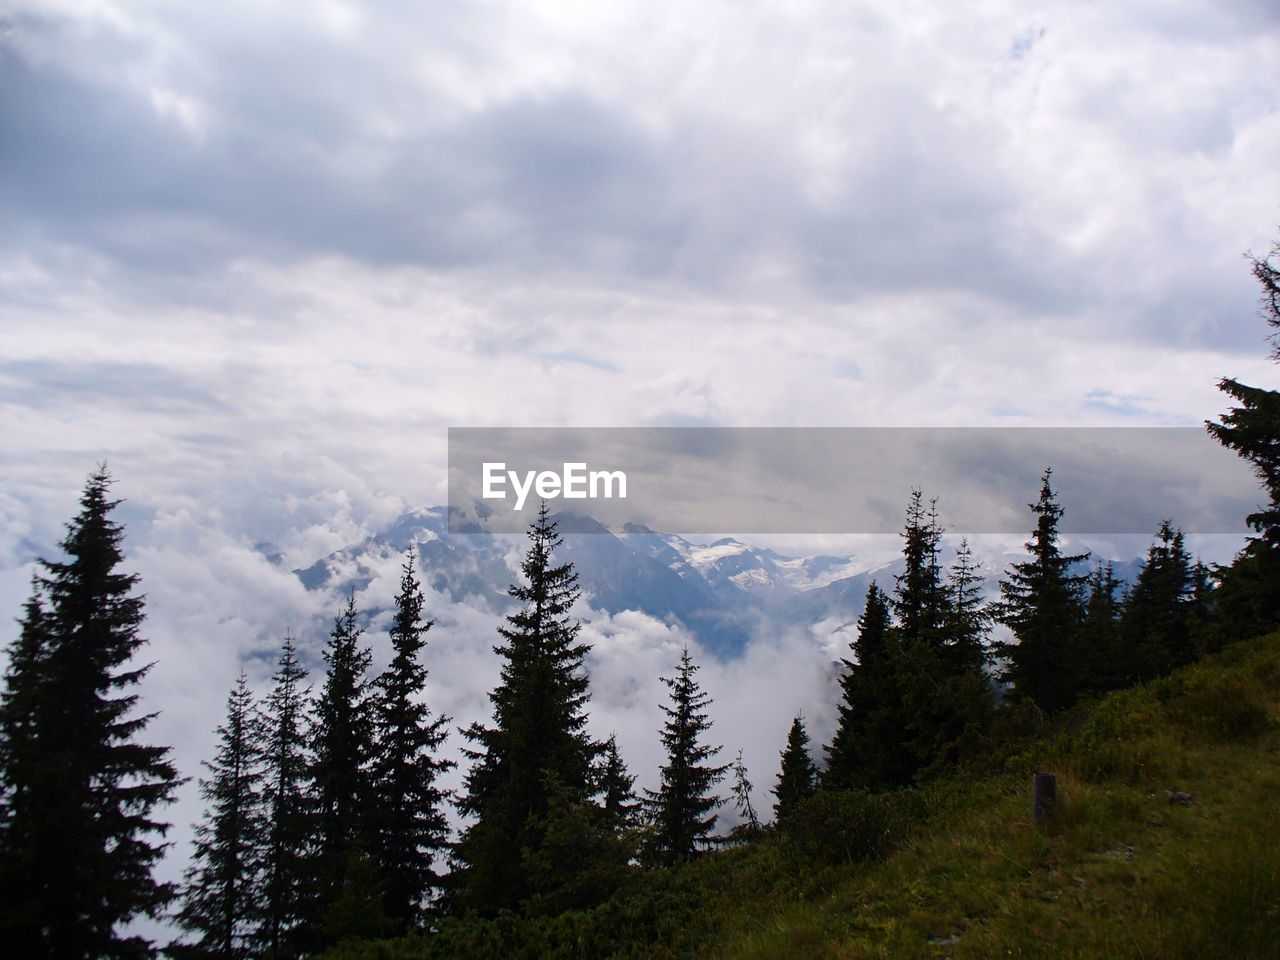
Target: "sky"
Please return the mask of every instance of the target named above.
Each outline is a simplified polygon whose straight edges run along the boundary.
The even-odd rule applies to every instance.
[[[1267,253],[1280,225],[1280,9],[1270,0],[950,3],[932,0],[645,3],[149,2],[0,0],[0,604],[17,616],[36,555],[51,556],[86,476],[104,460],[116,476],[129,560],[148,596],[153,728],[193,774],[241,660],[289,627],[304,632],[332,612],[332,597],[307,593],[289,573],[380,528],[407,510],[445,502],[445,430],[451,426],[1195,426],[1225,409],[1219,377],[1276,387],[1246,255]],[[683,640],[659,624],[625,617],[596,624],[599,721],[624,725],[643,781],[657,756],[645,738],[662,688],[625,682],[662,671]],[[497,667],[486,650],[492,625],[463,612],[439,640],[439,702],[461,716],[478,714]],[[707,683],[742,692],[740,711],[724,706],[725,741],[782,742],[792,702],[778,704],[772,733],[752,729],[751,681],[786,653],[772,640],[746,665],[708,667]],[[197,804],[189,786],[175,814],[175,869]],[[794,670],[796,698],[822,682],[820,658]],[[756,784],[772,780],[772,747],[755,747]]]

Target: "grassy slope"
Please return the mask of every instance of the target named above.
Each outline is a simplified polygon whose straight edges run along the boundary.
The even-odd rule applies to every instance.
[[[797,898],[777,888],[734,910],[708,954],[721,957],[1041,957],[1280,958],[1280,642],[1275,635],[1241,645],[1170,678],[1107,698],[1082,727],[1011,761],[1008,773],[981,782],[940,785],[929,790],[932,815],[896,853],[829,884],[816,896]],[[1030,773],[1036,768],[1057,772],[1061,816],[1047,831],[1030,823]],[[1170,802],[1166,789],[1192,795],[1189,806]]]
[[[629,895],[594,911],[543,921],[452,926],[453,935],[340,948],[333,957],[392,958],[501,956],[791,958],[988,958],[993,957],[1280,958],[1280,638],[1279,634],[1241,644],[1169,678],[1106,698],[1078,728],[1040,743],[1000,765],[1001,773],[936,783],[894,799],[910,816],[894,851],[878,861],[853,864],[832,850],[832,826],[847,819],[815,820],[805,847],[779,837],[704,858],[679,872],[651,874]],[[1047,830],[1031,824],[1030,780],[1035,769],[1058,774],[1059,813]],[[1190,804],[1172,803],[1165,790],[1191,794]]]

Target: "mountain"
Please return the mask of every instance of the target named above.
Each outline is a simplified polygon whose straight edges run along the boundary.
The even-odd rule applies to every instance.
[[[632,524],[616,535],[590,517],[565,513],[555,516],[564,541],[559,556],[575,565],[586,601],[592,609],[614,614],[630,609],[688,630],[706,650],[721,658],[735,656],[761,631],[814,623],[827,618],[857,619],[871,574],[852,556],[789,557],[726,537],[706,545]],[[467,533],[449,533],[447,508],[437,507],[407,513],[375,535],[294,572],[308,589],[364,587],[371,581],[372,560],[402,554],[412,543],[418,546],[423,581],[455,602],[480,605],[499,613],[509,609],[508,587],[516,573],[511,565],[520,547],[519,537],[492,535],[476,525]]]
[[[854,556],[790,557],[728,537],[705,544],[631,523],[615,534],[590,517],[563,512],[555,517],[564,540],[559,557],[574,564],[589,608],[611,614],[632,610],[686,629],[708,651],[721,658],[739,655],[753,637],[823,624],[834,630],[852,625],[862,613],[867,589],[873,579],[888,591],[901,563],[870,564]],[[402,555],[412,543],[417,545],[423,582],[455,602],[480,606],[500,615],[511,607],[507,588],[517,574],[512,565],[521,549],[520,537],[493,535],[474,523],[464,532],[448,532],[449,508],[436,507],[409,512],[375,535],[294,572],[308,589],[364,587],[371,581],[371,560]],[[980,557],[989,592],[995,593],[995,581],[1015,556]],[[1131,581],[1141,567],[1138,561],[1115,563],[1117,577]]]

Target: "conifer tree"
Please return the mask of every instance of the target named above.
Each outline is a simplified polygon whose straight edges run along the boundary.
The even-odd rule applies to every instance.
[[[937,517],[935,500],[925,504],[922,491],[913,489],[909,500],[903,538],[904,572],[897,576],[892,607],[901,636],[908,643],[920,642],[935,649],[945,644],[945,628],[948,617],[948,598],[939,556],[942,534]]]
[[[327,944],[346,937],[363,937],[388,932],[372,859],[376,842],[371,813],[375,799],[372,776],[374,725],[373,702],[367,674],[371,659],[370,649],[361,642],[364,630],[359,624],[353,591],[341,614],[336,618],[323,656],[328,670],[314,706],[309,787],[311,805],[311,892],[315,899],[311,911],[309,936],[316,944]]]
[[[310,824],[306,793],[309,761],[305,736],[308,690],[303,687],[307,673],[298,661],[292,636],[285,636],[272,687],[258,720],[264,763],[264,813],[261,923],[256,938],[261,956],[267,960],[291,960],[300,954],[298,938],[308,911],[308,849]]]
[[[732,765],[732,784],[731,791],[736,811],[742,820],[730,831],[729,838],[730,842],[741,842],[753,840],[762,835],[763,830],[751,798],[752,785],[743,759],[743,751],[740,749]]]
[[[265,849],[262,759],[256,737],[253,698],[243,671],[228,697],[226,719],[216,730],[219,741],[214,759],[205,765],[210,775],[200,781],[200,793],[207,805],[203,821],[196,826],[194,853],[184,879],[183,904],[177,918],[180,927],[197,935],[192,949],[183,951],[183,955],[232,960],[243,960],[258,956],[258,932],[261,926],[262,886],[262,853]]]
[[[1204,656],[1221,650],[1223,638],[1219,630],[1219,587],[1210,568],[1198,559],[1191,569],[1191,596],[1186,609],[1191,641],[1199,656]]]
[[[1119,621],[1122,605],[1119,588],[1112,564],[1098,562],[1087,583],[1087,599],[1080,628],[1078,645],[1082,666],[1082,691],[1101,693],[1124,686],[1127,682],[1124,653],[1121,642]]]
[[[694,675],[698,670],[686,646],[675,677],[661,679],[671,692],[671,704],[662,706],[667,719],[661,734],[667,757],[660,770],[659,790],[646,792],[646,805],[653,823],[652,853],[659,862],[669,864],[690,860],[705,849],[716,820],[715,812],[724,801],[712,791],[724,776],[728,766],[708,763],[722,749],[703,742],[711,724],[706,708],[712,700],[700,688]]]
[[[1125,607],[1122,628],[1126,648],[1129,682],[1137,682],[1163,675],[1194,660],[1196,653],[1189,616],[1194,586],[1192,560],[1185,548],[1183,534],[1166,520],[1161,525]]]
[[[5,896],[5,945],[34,957],[105,958],[152,956],[155,948],[142,934],[126,932],[129,922],[141,917],[159,918],[174,894],[174,886],[158,881],[152,872],[166,848],[162,839],[169,826],[156,818],[157,807],[170,802],[179,779],[166,748],[138,742],[154,714],[138,714],[138,687],[150,668],[135,661],[142,646],[143,600],[134,593],[138,576],[121,573],[123,528],[109,516],[119,502],[108,499],[111,478],[104,466],[89,478],[62,545],[66,561],[41,561],[43,602],[28,605],[18,660],[7,672],[7,704],[35,703],[28,729],[18,730],[6,719],[3,781],[8,818],[4,828]]]
[[[1026,546],[1032,557],[1026,561],[1013,564],[1010,574],[1000,585],[999,617],[1011,630],[1015,639],[1000,648],[1009,661],[1004,674],[1015,697],[1032,700],[1042,709],[1052,713],[1068,706],[1075,701],[1083,680],[1078,652],[1079,626],[1082,613],[1084,576],[1071,573],[1073,566],[1086,559],[1088,554],[1070,555],[1062,553],[1058,529],[1063,510],[1056,500],[1051,485],[1052,469],[1045,469],[1038,502],[1029,506],[1036,518],[1036,528]]]
[[[634,849],[630,833],[618,831],[608,822],[602,807],[585,799],[576,800],[561,786],[557,775],[549,771],[544,782],[548,813],[536,818],[537,846],[522,849],[522,864],[530,893],[521,903],[525,911],[532,914],[555,915],[568,910],[586,910],[606,900],[619,888],[629,872]]]
[[[42,821],[38,805],[41,795],[39,783],[43,761],[39,739],[46,717],[41,680],[48,644],[46,616],[38,582],[33,578],[31,595],[25,606],[18,637],[10,646],[3,691],[0,695],[0,932],[8,948],[23,956],[39,956],[44,952],[43,939],[38,923],[44,910],[31,911],[31,897],[42,865],[32,859],[40,852],[31,831]]]
[[[873,581],[869,586],[864,608],[858,622],[858,633],[851,645],[853,660],[842,660],[844,670],[840,680],[842,691],[836,732],[827,750],[828,761],[823,780],[824,786],[834,789],[848,789],[856,786],[875,788],[908,782],[912,769],[902,747],[905,722],[901,708],[899,673],[902,661],[899,636],[891,625],[888,596]]]
[[[1232,640],[1273,630],[1280,624],[1280,391],[1243,384],[1231,377],[1219,381],[1218,388],[1236,402],[1217,423],[1206,422],[1207,429],[1214,438],[1250,463],[1269,500],[1245,520],[1255,533],[1230,566],[1221,571],[1216,603],[1223,640]],[[1277,331],[1270,337],[1275,348],[1271,358],[1280,362],[1280,264],[1280,242],[1273,246],[1268,257],[1252,257],[1252,271],[1262,288],[1261,304],[1264,320]]]
[[[627,830],[635,825],[638,807],[634,791],[634,778],[629,772],[618,748],[615,734],[611,736],[604,742],[597,770],[596,794],[600,800],[605,822],[616,831]]]
[[[580,625],[569,612],[580,594],[572,564],[554,564],[553,553],[561,542],[544,503],[529,531],[530,544],[521,566],[523,582],[511,586],[509,594],[522,605],[498,630],[502,641],[493,648],[503,662],[499,684],[489,695],[494,711],[493,726],[474,724],[463,733],[475,747],[465,752],[473,762],[457,809],[475,820],[466,830],[456,850],[461,873],[460,908],[490,915],[518,904],[532,895],[525,850],[536,856],[546,828],[551,782],[571,807],[590,796],[598,746],[585,731],[588,681],[583,664],[589,648],[578,640]]]
[[[433,717],[422,697],[428,674],[420,659],[432,621],[423,621],[424,598],[415,572],[412,548],[405,559],[390,637],[394,655],[377,682],[376,751],[371,771],[375,794],[373,805],[377,831],[377,857],[387,915],[400,927],[413,925],[430,891],[439,884],[432,866],[447,843],[448,825],[444,810],[445,794],[438,785],[439,777],[454,764],[436,756],[446,737],[447,717]]]
[[[954,562],[948,574],[947,587],[950,601],[945,608],[946,621],[944,625],[945,642],[943,656],[947,673],[956,674],[981,670],[987,659],[985,645],[989,627],[990,615],[983,602],[981,590],[983,579],[967,541],[962,539]]]
[[[774,809],[776,819],[780,822],[790,815],[802,801],[811,796],[816,790],[817,772],[809,752],[809,737],[804,727],[802,715],[796,715],[790,728],[786,747],[781,753],[781,768],[773,792],[776,798]]]

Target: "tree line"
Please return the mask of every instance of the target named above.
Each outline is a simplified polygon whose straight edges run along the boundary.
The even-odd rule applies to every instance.
[[[308,677],[291,636],[284,639],[269,693],[257,703],[243,674],[233,687],[199,788],[205,805],[188,870],[178,885],[156,879],[168,827],[158,813],[183,782],[166,747],[147,744],[138,686],[150,667],[139,663],[144,613],[136,576],[121,572],[123,528],[113,518],[106,467],[90,476],[61,546],[66,560],[40,562],[0,690],[0,932],[15,955],[34,958],[151,957],[158,947],[129,926],[137,918],[173,918],[184,933],[163,952],[181,957],[290,958],[315,955],[340,940],[430,931],[433,917],[556,914],[601,903],[634,872],[678,866],[725,842],[749,842],[763,832],[744,762],[721,763],[697,666],[687,648],[669,677],[660,737],[665,753],[655,788],[639,792],[614,739],[594,740],[587,729],[590,700],[586,645],[571,611],[579,595],[576,572],[555,558],[560,539],[544,504],[535,521],[494,650],[502,665],[489,720],[463,730],[467,771],[457,797],[440,787],[450,763],[440,755],[450,721],[426,705],[426,643],[431,628],[412,551],[405,559],[390,628],[392,659],[376,677],[353,593],[328,632],[321,676]],[[775,820],[786,821],[817,791],[889,791],[956,769],[1024,729],[1063,716],[1083,699],[1166,674],[1231,641],[1277,628],[1280,614],[1280,393],[1224,380],[1221,388],[1238,403],[1208,430],[1252,464],[1271,499],[1247,519],[1254,533],[1231,565],[1212,569],[1194,560],[1172,522],[1162,524],[1133,586],[1121,585],[1109,565],[1066,552],[1058,531],[1063,512],[1046,469],[1033,512],[1026,557],[1003,574],[995,600],[983,599],[983,577],[966,542],[945,565],[936,502],[912,490],[902,534],[903,569],[888,592],[873,582],[841,675],[837,729],[818,763],[801,714],[792,721],[774,782]],[[1280,327],[1280,273],[1265,259],[1254,263],[1273,325]],[[719,810],[731,798],[742,821],[727,837],[714,835]],[[447,828],[450,803],[465,823],[456,839]],[[718,789],[731,774],[730,798]]]

